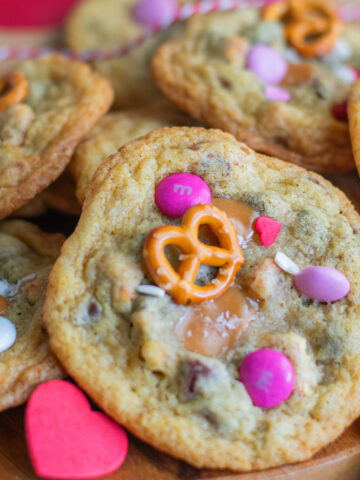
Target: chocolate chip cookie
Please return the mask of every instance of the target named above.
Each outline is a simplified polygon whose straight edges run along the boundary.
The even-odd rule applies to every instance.
[[[91,71],[89,67],[83,63],[67,60],[59,56],[53,56],[38,60],[29,60],[22,63],[12,75],[16,74],[26,86],[22,97],[2,108],[4,99],[10,98],[6,92],[0,98],[0,217],[3,218],[19,208],[44,189],[61,174],[80,140],[105,113],[111,104],[113,95],[111,87],[106,80]],[[7,77],[1,80],[7,82],[11,88],[11,77]]]
[[[228,131],[257,151],[269,154],[319,172],[346,172],[354,167],[348,126],[343,111],[343,105],[347,98],[351,82],[355,81],[357,74],[353,66],[357,61],[357,49],[353,48],[350,41],[355,27],[345,25],[332,45],[323,55],[311,57],[299,52],[287,40],[285,34],[290,27],[280,19],[266,19],[258,8],[239,11],[198,16],[189,21],[185,34],[180,38],[174,39],[159,48],[152,61],[152,70],[157,84],[172,101],[192,116],[212,126]]]
[[[45,319],[54,351],[70,374],[106,412],[136,435],[158,448],[195,466],[239,470],[261,469],[306,459],[339,435],[360,413],[359,315],[360,311],[360,218],[345,195],[320,176],[288,163],[258,154],[226,133],[198,128],[175,127],[160,129],[125,145],[98,169],[89,187],[79,223],[74,233],[66,242],[51,274],[45,309]],[[163,197],[185,204],[204,182],[212,196],[211,205],[196,205],[187,210],[183,219],[171,217],[161,211]],[[233,281],[220,296],[198,303],[181,302],[174,294],[174,281],[187,299],[190,291],[200,296],[207,290],[214,292],[228,273],[231,262],[236,262]],[[185,172],[197,184],[179,181]],[[163,266],[149,268],[155,259],[163,261]],[[259,367],[262,374],[257,379],[254,367]],[[259,355],[274,362],[259,362]],[[325,291],[318,291],[326,283]]]
[[[25,402],[36,386],[45,381],[55,378],[60,378],[65,374],[50,349],[48,337],[43,322],[43,307],[48,278],[52,265],[59,254],[64,238],[62,234],[50,234],[43,232],[36,226],[21,220],[13,220],[0,222],[0,328],[1,332],[0,349],[0,411],[13,407]]]

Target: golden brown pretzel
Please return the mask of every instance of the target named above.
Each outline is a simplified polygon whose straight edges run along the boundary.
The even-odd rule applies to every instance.
[[[284,0],[284,1],[272,3],[263,9],[263,19],[276,21],[281,20],[285,23],[285,34],[289,43],[302,55],[310,57],[318,57],[323,56],[330,52],[334,47],[336,41],[342,33],[343,29],[343,24],[329,3],[321,0]]]
[[[236,233],[229,219],[225,213],[212,205],[200,205],[190,208],[184,215],[181,226],[164,226],[156,228],[148,235],[144,245],[143,254],[148,271],[156,284],[168,292],[173,298],[175,302],[180,304],[197,303],[220,296],[230,285],[244,261],[242,251],[239,245]],[[219,267],[218,275],[208,284],[204,286],[199,286],[194,283],[201,264]],[[200,226],[205,224],[209,226],[218,239],[220,247],[210,246],[203,243],[198,239],[198,231]],[[164,250],[167,245],[176,245],[182,252],[180,268],[177,273],[165,256]]]
[[[1,92],[8,87],[8,91],[2,95],[0,95],[0,113],[4,112],[10,107],[17,104],[22,102],[25,98],[28,92],[28,84],[26,79],[24,75],[20,72],[13,72],[8,75],[0,79],[0,92]]]

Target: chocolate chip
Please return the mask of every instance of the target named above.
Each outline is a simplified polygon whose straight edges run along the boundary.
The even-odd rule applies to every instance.
[[[302,304],[304,307],[308,307],[312,305],[313,305],[313,300],[311,300],[307,298],[303,297],[305,298],[302,298]]]
[[[201,147],[203,144],[210,143],[206,140],[201,140],[203,141],[200,141],[195,144],[190,145],[188,148],[189,149],[194,151],[198,151]]]
[[[319,180],[313,177],[309,176],[308,175],[308,179],[314,183],[318,184],[319,186],[320,184]]]
[[[213,372],[210,368],[201,362],[197,360],[192,360],[187,365],[187,374],[183,391],[184,395],[187,399],[193,399],[197,394],[197,384],[199,377],[203,376],[204,377],[208,377]]]
[[[222,86],[227,89],[231,89],[232,87],[231,83],[225,78],[224,77],[220,77],[219,80]]]
[[[317,97],[321,99],[325,99],[326,97],[326,96],[323,90],[323,87],[319,79],[318,78],[314,78],[312,84],[314,90]]]
[[[250,150],[248,148],[241,146],[240,149],[247,155],[251,154],[250,153]]]
[[[219,423],[216,415],[213,411],[206,407],[204,407],[202,413],[204,417],[207,421],[212,427],[217,428],[219,425]]]
[[[92,301],[89,306],[88,311],[89,315],[95,317],[93,316],[98,316],[102,315],[102,309],[100,305],[95,301]]]
[[[322,184],[319,180],[313,177],[309,176],[306,177],[312,182],[318,185],[324,189],[325,190],[326,190],[326,186]]]

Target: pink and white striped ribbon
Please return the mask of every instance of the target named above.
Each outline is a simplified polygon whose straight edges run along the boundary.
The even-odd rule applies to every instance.
[[[172,24],[189,18],[195,15],[211,12],[232,10],[253,7],[260,7],[269,2],[266,0],[207,0],[192,4],[188,4],[178,9],[176,15],[166,23],[156,28],[148,29],[140,36],[121,46],[111,49],[85,50],[77,52],[67,49],[57,50],[45,47],[29,47],[23,46],[19,47],[13,46],[0,46],[0,61],[5,60],[35,58],[43,57],[54,53],[58,53],[70,59],[74,59],[88,62],[92,62],[120,57],[126,54],[130,51],[143,43],[161,30],[167,28]]]
[[[191,4],[186,4],[177,11],[176,15],[165,24],[153,29],[148,29],[140,36],[121,46],[111,49],[87,50],[77,52],[67,49],[57,50],[45,47],[7,46],[0,46],[0,61],[4,60],[38,58],[46,56],[54,53],[58,53],[70,59],[74,59],[88,62],[92,62],[120,57],[126,54],[143,43],[161,30],[168,27],[172,24],[189,18],[195,15],[219,11],[226,11],[247,8],[259,8],[275,0],[206,0]],[[353,21],[360,20],[360,6],[358,2],[341,6],[338,10],[341,17],[347,21]]]

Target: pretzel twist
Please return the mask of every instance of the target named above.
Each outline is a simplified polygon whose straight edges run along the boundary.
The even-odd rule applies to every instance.
[[[0,113],[5,111],[12,106],[20,103],[26,98],[28,91],[28,84],[26,79],[24,75],[20,72],[15,71],[4,77],[0,79],[0,92],[3,92],[8,86],[8,91],[2,95],[0,95]]]
[[[228,288],[244,261],[242,251],[239,245],[236,233],[229,219],[225,213],[212,205],[199,205],[190,208],[183,217],[181,226],[164,226],[156,228],[149,234],[145,242],[143,253],[144,259],[148,270],[155,283],[172,296],[175,302],[181,304],[198,303],[218,297]],[[199,286],[194,283],[201,264],[219,267],[218,275],[208,284],[204,286]],[[219,240],[220,247],[206,245],[198,239],[199,226],[207,224]],[[180,258],[181,262],[178,272],[174,269],[166,257],[164,251],[166,245],[175,245],[181,250],[182,254]]]
[[[284,0],[284,1],[272,3],[263,9],[263,19],[268,20],[277,21],[282,20],[285,24],[285,35],[290,45],[294,47],[301,55],[309,57],[320,57],[326,55],[334,48],[336,41],[341,35],[343,31],[343,22],[337,17],[335,12],[331,6],[327,2],[320,0]]]

